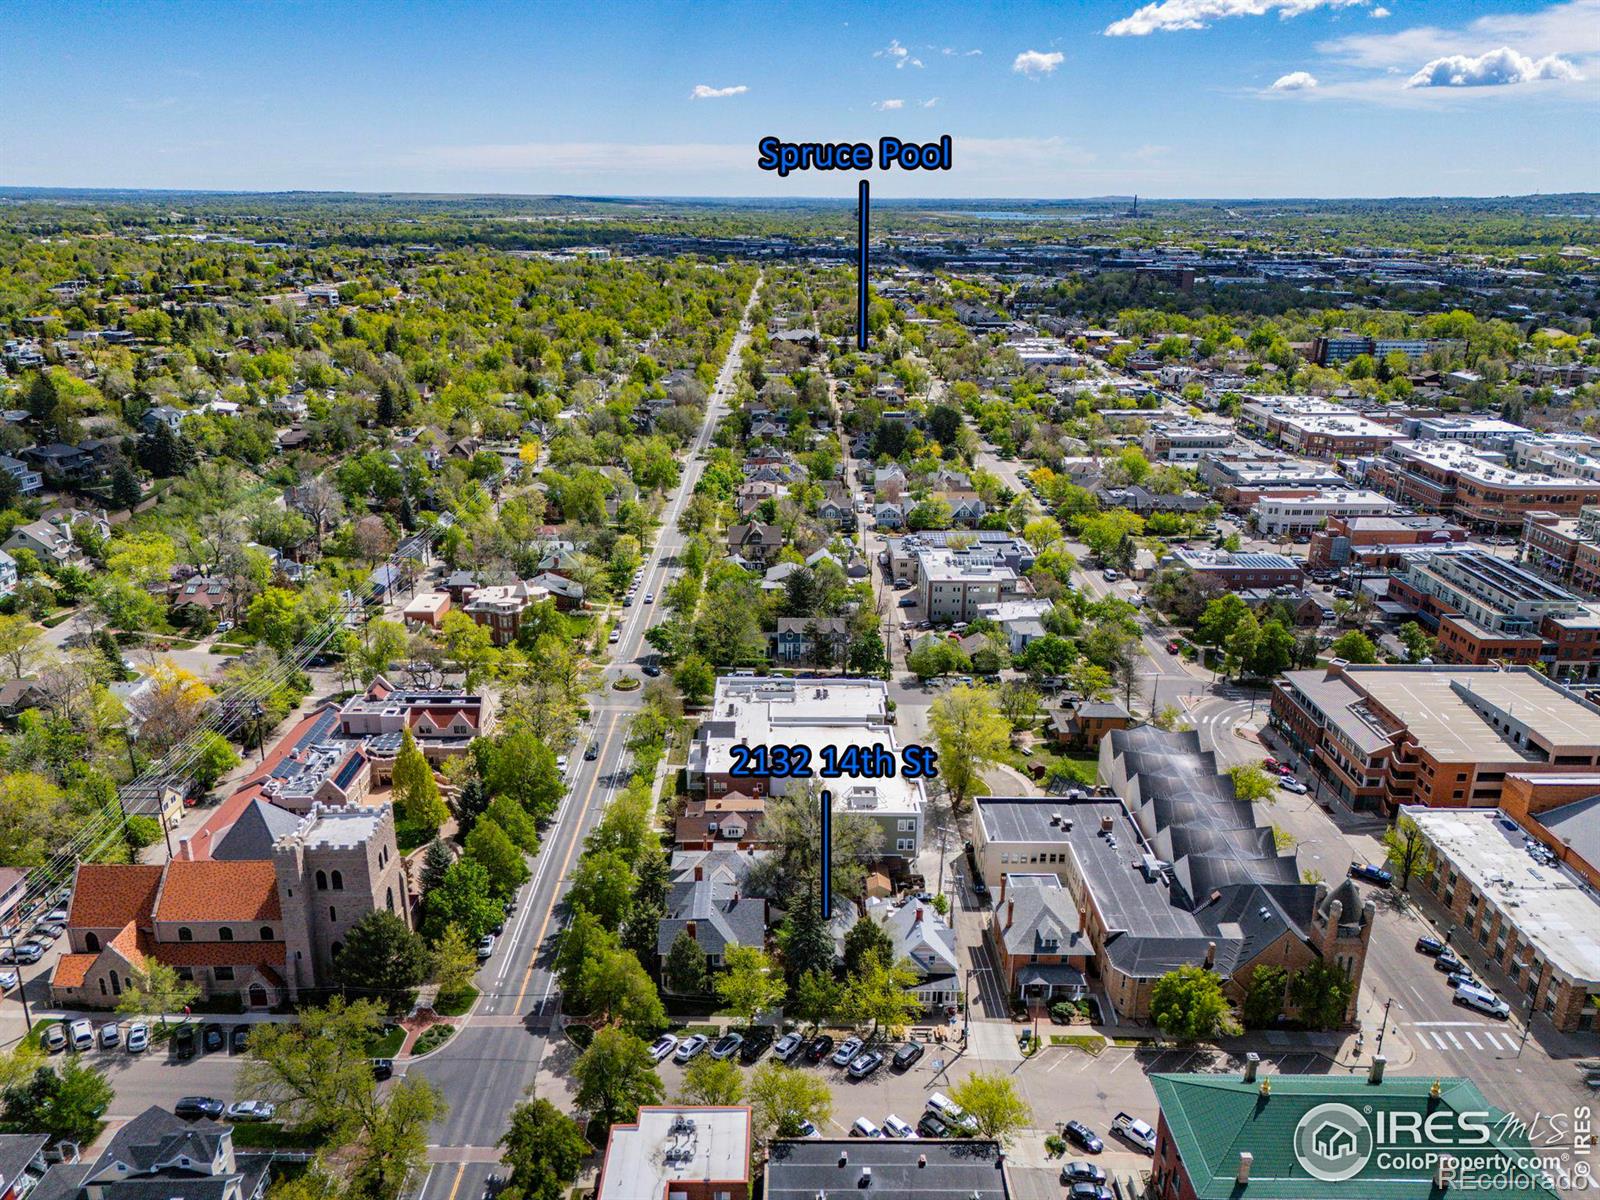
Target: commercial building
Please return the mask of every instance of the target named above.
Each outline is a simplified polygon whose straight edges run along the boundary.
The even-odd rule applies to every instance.
[[[1288,672],[1275,681],[1269,722],[1313,768],[1319,788],[1333,793],[1351,808],[1392,812],[1402,805],[1424,804],[1436,807],[1496,807],[1509,773],[1561,773],[1600,765],[1600,709],[1531,669],[1440,665],[1358,666],[1334,662],[1328,668]]]
[[[1553,512],[1533,511],[1525,516],[1520,542],[1519,560],[1532,569],[1587,593],[1600,592],[1600,505],[1585,505],[1576,518],[1563,517]]]
[[[1440,516],[1330,516],[1325,527],[1312,534],[1307,554],[1308,567],[1314,568],[1349,568],[1360,573],[1385,573],[1399,564],[1398,550],[1406,547],[1447,545],[1467,540],[1468,530]]]
[[[752,1141],[751,1110],[748,1106],[642,1106],[634,1123],[611,1125],[595,1195],[596,1200],[749,1200]]]
[[[1377,338],[1347,332],[1318,337],[1313,341],[1312,360],[1320,366],[1335,366],[1364,355],[1379,363],[1392,354],[1400,354],[1410,359],[1419,359],[1436,350],[1444,351],[1465,346],[1461,341],[1442,339],[1401,338]]]
[[[1334,467],[1308,464],[1300,460],[1276,455],[1263,458],[1206,458],[1201,460],[1198,471],[1203,481],[1211,487],[1218,502],[1231,511],[1247,511],[1265,492],[1292,491],[1309,493],[1347,487],[1349,481]]]
[[[1396,509],[1396,503],[1379,493],[1363,490],[1325,490],[1307,494],[1296,492],[1263,492],[1251,510],[1257,530],[1265,535],[1310,533],[1331,520],[1386,516]]]
[[[906,1139],[887,1137],[840,1139],[778,1139],[770,1144],[764,1179],[764,1200],[813,1200],[850,1197],[927,1197],[943,1200],[1010,1200],[1013,1195],[1007,1177],[1005,1156],[999,1143],[991,1139]],[[919,1114],[905,1113],[905,1119],[914,1121]]]
[[[1474,417],[1441,414],[1436,416],[1409,416],[1400,421],[1400,430],[1405,437],[1421,441],[1454,441],[1508,452],[1519,439],[1530,436],[1532,432],[1525,427],[1496,418]]]
[[[1396,500],[1425,512],[1452,516],[1473,530],[1518,530],[1530,512],[1549,511],[1561,516],[1576,516],[1583,505],[1600,501],[1600,482],[1540,473],[1519,473],[1505,465],[1504,457],[1460,443],[1442,442],[1404,442],[1391,445],[1368,465],[1366,483]]]
[[[925,619],[938,623],[970,622],[979,616],[981,607],[1029,595],[1032,589],[1014,568],[983,548],[957,549],[926,547],[918,551],[915,583],[919,603]]]
[[[1250,398],[1239,410],[1237,420],[1241,426],[1259,431],[1290,451],[1323,460],[1374,454],[1402,438],[1397,428],[1379,423],[1343,405],[1311,396],[1262,396]]]
[[[898,759],[899,751],[889,719],[887,684],[877,679],[782,679],[722,677],[717,680],[712,705],[690,748],[687,770],[688,787],[713,799],[733,792],[754,796],[780,795],[809,785],[828,788],[833,806],[876,821],[882,831],[881,852],[887,858],[912,859],[921,849],[925,796],[921,779],[907,779],[899,769],[888,778],[821,779],[825,748],[832,754],[848,747],[880,748]],[[734,775],[736,748],[801,745],[810,751],[811,779]]]
[[[1057,962],[1017,964],[1013,982],[1023,999],[1042,999],[1094,979],[1122,1019],[1147,1019],[1152,988],[1161,975],[1181,965],[1203,965],[1219,973],[1230,996],[1241,998],[1256,965],[1266,961],[1295,970],[1318,958],[1337,964],[1359,985],[1375,912],[1347,881],[1334,890],[1302,882],[1294,854],[1279,854],[1270,827],[1257,827],[1251,804],[1236,799],[1230,777],[1219,773],[1214,753],[1201,751],[1196,733],[1170,734],[1145,726],[1111,733],[1100,745],[1100,774],[1109,791],[1092,797],[979,797],[975,804],[974,857],[992,893],[1000,894],[989,935],[1002,962],[1022,955],[1028,939],[1054,934]],[[1041,874],[1059,880],[1064,896],[1038,887]]]
[[[1525,436],[1509,446],[1512,464],[1523,470],[1541,470],[1555,476],[1595,482],[1600,480],[1600,439],[1584,434],[1565,432]]]
[[[1389,583],[1386,602],[1393,611],[1411,611],[1424,626],[1437,631],[1433,659],[1448,663],[1482,664],[1491,662],[1544,663],[1552,677],[1566,681],[1591,679],[1600,671],[1600,620],[1593,605],[1525,568],[1466,545],[1401,550]]]
[[[1381,1056],[1365,1076],[1340,1074],[1266,1075],[1250,1064],[1243,1074],[1154,1074],[1150,1078],[1160,1110],[1149,1194],[1162,1200],[1426,1200],[1449,1193],[1490,1194],[1505,1200],[1555,1200],[1557,1191],[1543,1182],[1526,1135],[1512,1132],[1527,1127],[1491,1106],[1471,1079],[1387,1075]],[[1404,1137],[1380,1142],[1373,1132],[1382,1114],[1387,1129],[1462,1130],[1458,1156],[1428,1142],[1433,1154],[1417,1152]],[[1307,1172],[1308,1152],[1326,1155],[1325,1171],[1345,1177],[1332,1182]],[[1325,1113],[1341,1119],[1316,1124]],[[1488,1138],[1482,1139],[1475,1124],[1481,1121]]]
[[[950,530],[946,531],[922,531],[901,537],[888,537],[880,561],[886,563],[892,578],[905,578],[913,584],[920,584],[920,553],[928,549],[948,549],[953,544],[963,548],[964,557],[975,562],[997,563],[1006,566],[1020,576],[1032,569],[1036,552],[1022,538],[1003,530]]]
[[[1193,572],[1196,576],[1224,591],[1237,591],[1253,588],[1267,588],[1285,585],[1298,586],[1304,582],[1304,569],[1297,559],[1280,554],[1248,552],[1241,553],[1204,549],[1178,548],[1161,558],[1162,567],[1181,567]]]
[[[1420,882],[1448,911],[1456,931],[1452,940],[1461,945],[1472,943],[1495,963],[1518,993],[1506,996],[1514,1009],[1541,1013],[1562,1031],[1593,1031],[1600,997],[1600,902],[1585,881],[1562,867],[1549,865],[1530,854],[1523,828],[1504,813],[1492,809],[1465,811],[1406,807],[1401,812],[1415,823],[1429,846],[1431,873]],[[1592,846],[1590,805],[1565,823],[1557,810],[1552,822],[1567,825]]]
[[[1155,422],[1150,425],[1142,440],[1143,450],[1152,461],[1174,463],[1194,463],[1208,454],[1227,449],[1236,438],[1231,423],[1184,422]]]

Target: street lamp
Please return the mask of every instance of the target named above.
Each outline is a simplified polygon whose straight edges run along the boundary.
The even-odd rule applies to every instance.
[[[1387,1032],[1390,1009],[1395,1004],[1391,995],[1385,1002],[1383,1015],[1377,1037],[1374,1052],[1375,1057],[1382,1054],[1384,1039]]]

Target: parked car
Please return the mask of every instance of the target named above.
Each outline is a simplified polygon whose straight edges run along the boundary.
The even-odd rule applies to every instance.
[[[878,1051],[868,1051],[858,1056],[850,1062],[847,1071],[850,1076],[857,1079],[865,1079],[881,1067],[884,1061],[884,1056]]]
[[[882,1128],[887,1136],[904,1139],[915,1139],[917,1135],[913,1127],[892,1113],[885,1117]]]
[[[800,1033],[794,1032],[785,1035],[777,1041],[773,1048],[774,1057],[780,1061],[787,1062],[797,1054],[805,1044],[805,1039]]]
[[[1356,879],[1384,888],[1390,887],[1393,882],[1393,874],[1389,871],[1372,865],[1359,863],[1352,863],[1349,869],[1349,877]]]
[[[99,1044],[104,1049],[113,1049],[121,1044],[121,1030],[119,1025],[113,1021],[101,1026],[99,1032]]]
[[[1181,646],[1179,642],[1175,640],[1169,640],[1166,645],[1166,649],[1169,654],[1175,655],[1179,654],[1181,650]]]
[[[835,1045],[834,1040],[830,1035],[822,1034],[812,1039],[805,1048],[804,1057],[808,1062],[815,1063],[821,1062],[831,1054]]]
[[[1061,1172],[1060,1182],[1066,1185],[1081,1183],[1104,1185],[1107,1181],[1107,1175],[1103,1168],[1085,1161],[1077,1160],[1064,1165]]]
[[[1438,939],[1425,935],[1418,938],[1415,948],[1418,953],[1436,957],[1442,953],[1446,948],[1444,943]]]
[[[1102,571],[1102,578],[1108,582],[1115,582],[1121,579],[1121,574],[1118,570],[1111,568],[1107,568]]]
[[[1451,949],[1447,948],[1434,959],[1434,970],[1448,975],[1464,969],[1465,964]]]
[[[59,1023],[47,1027],[42,1037],[43,1044],[48,1053],[53,1054],[64,1051],[68,1043],[66,1029]]]
[[[959,1131],[953,1131],[936,1113],[926,1112],[919,1121],[916,1127],[920,1136],[928,1138],[944,1138],[959,1136]]]
[[[63,906],[57,906],[47,913],[45,920],[55,923],[65,924],[68,919],[68,909]]]
[[[769,1026],[756,1026],[745,1033],[744,1042],[739,1051],[739,1058],[746,1063],[755,1063],[773,1043],[776,1032]]]
[[[659,677],[662,673],[662,668],[657,664],[653,662],[644,665],[641,670],[644,675],[652,678]],[[592,756],[586,755],[586,757],[594,757]]]
[[[1471,986],[1478,986],[1478,981],[1469,969],[1464,968],[1450,974],[1446,981],[1448,986],[1455,989],[1464,985]]]
[[[1303,795],[1309,793],[1309,788],[1304,783],[1290,776],[1282,776],[1278,782],[1278,787],[1293,794]]]
[[[608,634],[608,644],[617,644],[620,640],[621,632],[620,627],[613,627]]]
[[[205,1096],[186,1096],[179,1099],[172,1109],[175,1116],[185,1120],[208,1119],[216,1120],[224,1115],[226,1107],[221,1100]]]
[[[125,1042],[125,1046],[128,1053],[141,1053],[148,1049],[149,1035],[148,1026],[141,1022],[130,1025]]]
[[[370,1063],[374,1080],[380,1082],[392,1078],[394,1065],[392,1059],[386,1058],[373,1058]]]
[[[10,970],[0,970],[0,992],[7,991],[16,986],[18,980],[18,976],[17,972]]]
[[[809,1120],[802,1120],[798,1128],[800,1137],[811,1139],[820,1139],[821,1133],[815,1124]]]
[[[275,1113],[275,1105],[271,1102],[255,1100],[243,1100],[228,1106],[226,1112],[227,1119],[236,1122],[251,1122],[271,1120]]]
[[[905,589],[911,586],[909,579],[902,577],[896,577],[893,581],[893,587],[897,589]]]
[[[484,934],[476,946],[476,957],[479,962],[486,962],[492,955],[495,949],[496,939],[495,934]]]
[[[1069,1120],[1062,1127],[1064,1137],[1071,1143],[1092,1154],[1103,1153],[1104,1144],[1100,1137],[1078,1120]]]
[[[686,1039],[679,1044],[673,1055],[674,1062],[681,1064],[688,1063],[707,1047],[710,1039],[706,1036],[697,1034]]]
[[[36,940],[41,938],[52,942],[58,939],[64,931],[64,926],[50,922],[42,922],[33,927],[30,936]]]
[[[674,1052],[679,1047],[679,1040],[676,1036],[669,1034],[663,1034],[652,1043],[650,1050],[652,1061],[658,1063]]]
[[[875,1138],[882,1138],[884,1135],[882,1130],[866,1118],[862,1117],[855,1120],[852,1124],[850,1131],[850,1137]]]
[[[1107,1187],[1087,1182],[1071,1184],[1066,1195],[1066,1200],[1115,1200],[1114,1194]]]
[[[32,940],[28,940],[16,945],[13,961],[22,965],[32,965],[38,962],[43,956],[45,952],[45,947],[42,943]]]
[[[220,1027],[215,1025],[207,1025],[203,1031],[202,1042],[205,1052],[210,1053],[223,1049],[226,1043],[225,1037]]]
[[[1453,1003],[1471,1008],[1501,1020],[1508,1020],[1511,1010],[1508,1004],[1486,988],[1471,984],[1462,984],[1456,988]]]
[[[921,1059],[925,1051],[923,1044],[916,1042],[907,1042],[895,1051],[892,1060],[892,1068],[897,1071],[905,1071]]]
[[[233,1029],[230,1040],[232,1054],[241,1054],[246,1050],[251,1029],[250,1025],[239,1025]]]
[[[172,1046],[175,1056],[180,1059],[186,1059],[194,1056],[196,1043],[196,1032],[193,1024],[183,1023],[175,1031],[172,1038]]]
[[[927,1097],[926,1107],[939,1116],[943,1122],[961,1135],[970,1136],[976,1133],[976,1122],[962,1107],[941,1092],[933,1092]]]
[[[718,1038],[710,1051],[712,1059],[723,1060],[731,1058],[740,1050],[745,1040],[743,1036],[736,1032],[729,1032]]]
[[[831,1063],[836,1066],[845,1067],[864,1049],[864,1042],[860,1038],[851,1036],[841,1043],[830,1059]]]
[[[94,1029],[90,1021],[82,1019],[72,1021],[68,1028],[68,1036],[72,1049],[77,1052],[83,1052],[93,1048],[95,1040]]]

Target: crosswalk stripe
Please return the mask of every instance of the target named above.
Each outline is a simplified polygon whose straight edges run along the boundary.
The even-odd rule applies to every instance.
[[[1453,1032],[1448,1032],[1447,1035],[1450,1041],[1456,1049],[1464,1049],[1464,1048],[1459,1040]]]
[[[1438,1048],[1442,1050],[1450,1048],[1446,1044],[1441,1035],[1437,1032],[1433,1032],[1431,1035]]]
[[[1485,1030],[1484,1036],[1496,1049],[1506,1049],[1510,1047],[1503,1045],[1496,1034]]]
[[[1471,1031],[1466,1032],[1466,1036],[1472,1044],[1475,1049],[1479,1049],[1483,1048]]]

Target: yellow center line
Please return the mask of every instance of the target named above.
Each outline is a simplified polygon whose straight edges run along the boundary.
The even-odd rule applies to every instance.
[[[462,1162],[459,1166],[449,1193],[447,1200],[455,1200],[459,1188],[463,1177],[466,1163]]]
[[[536,937],[532,956],[514,1006],[515,1011],[520,1012],[528,987],[537,964],[537,959],[559,899],[559,883],[565,876],[575,848],[582,839],[577,835],[581,833],[583,818],[601,775],[600,759],[596,759],[597,768],[584,794],[582,802],[578,807],[576,825],[556,880],[549,907],[545,913]],[[618,714],[614,712],[609,715],[606,733],[603,741],[608,741],[614,729]]]

